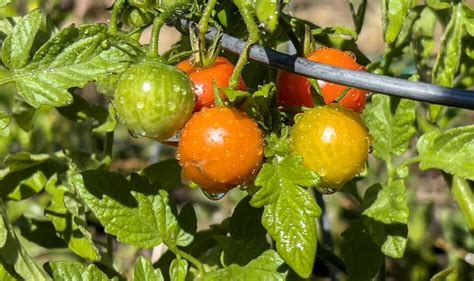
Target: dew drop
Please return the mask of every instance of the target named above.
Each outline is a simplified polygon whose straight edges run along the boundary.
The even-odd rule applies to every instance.
[[[177,106],[175,102],[169,101],[167,104],[168,110],[173,111],[175,110]]]
[[[227,194],[225,193],[210,193],[203,190],[203,194],[209,199],[215,201],[220,200]]]
[[[145,105],[144,102],[140,101],[139,100],[136,104],[136,108],[139,109],[143,109]]]
[[[182,91],[181,90],[181,87],[177,84],[176,83],[173,87],[173,91],[178,92]]]

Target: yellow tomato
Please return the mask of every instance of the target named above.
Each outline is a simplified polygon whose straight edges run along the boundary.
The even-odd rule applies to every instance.
[[[322,186],[323,190],[332,191],[339,189],[341,186],[363,170],[368,157],[370,142],[370,138],[366,128],[358,114],[354,112],[337,105],[328,105],[330,106],[317,107],[297,116],[296,121],[291,133],[291,145],[293,152],[302,156],[304,161],[304,165],[319,174],[322,179]]]

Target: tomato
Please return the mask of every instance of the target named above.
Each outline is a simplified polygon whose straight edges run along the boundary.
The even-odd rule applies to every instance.
[[[370,138],[366,128],[358,114],[352,111],[335,104],[319,107],[309,110],[297,116],[295,124],[291,132],[291,147],[293,152],[303,157],[304,165],[319,174],[322,179],[322,188],[327,191],[336,190],[363,170],[368,157],[370,145]]]
[[[205,108],[201,111],[193,115],[182,131],[178,147],[178,157],[183,170],[183,177],[197,184],[205,191],[211,193],[224,193],[236,186],[250,182],[255,176],[262,164],[263,158],[264,143],[263,134],[255,121],[239,110],[225,107],[216,107],[214,108]]]
[[[197,99],[194,111],[196,112],[200,111],[203,107],[215,107],[214,87],[213,82],[214,80],[219,88],[225,88],[229,86],[229,81],[234,70],[234,65],[224,57],[218,57],[213,64],[204,68],[198,67],[194,67],[190,59],[185,60],[179,63],[176,67],[187,73],[194,85],[194,91],[197,97]],[[246,90],[244,82],[242,78],[239,78],[239,82],[237,90]],[[224,94],[221,94],[224,99]]]
[[[311,85],[308,78],[288,72],[282,71],[277,78],[278,104],[284,107],[297,106],[310,107],[314,107],[311,91]],[[357,64],[355,58],[351,53],[329,48],[320,48],[308,56],[308,60],[316,62],[344,68],[357,71],[366,71],[366,67]],[[339,103],[343,107],[347,108],[359,113],[363,111],[365,105],[368,92],[360,89],[352,88]],[[329,104],[335,102],[349,87],[333,83],[317,80],[324,99],[325,104]]]
[[[143,9],[131,6],[125,9],[123,13],[123,19],[126,25],[127,24],[129,27],[134,28],[140,28],[148,25],[152,23],[154,18],[154,14],[144,11]]]
[[[195,97],[192,90],[192,85],[188,77],[182,72],[171,66],[154,61],[147,61],[132,66],[122,74],[118,82],[116,90],[114,94],[114,101],[119,119],[129,130],[132,134],[156,139],[160,141],[166,140],[182,128],[190,117],[194,106],[194,101]]]

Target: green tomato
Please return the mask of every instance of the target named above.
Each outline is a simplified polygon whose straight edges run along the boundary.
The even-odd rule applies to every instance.
[[[174,67],[154,61],[146,61],[130,67],[130,68],[123,73],[119,80],[114,96],[114,101],[117,112],[118,120],[126,126],[133,135],[153,138],[159,141],[164,141],[172,136],[185,125],[187,121],[191,116],[194,106],[195,96],[192,89],[192,84],[187,75]]]
[[[154,16],[154,14],[146,11],[140,8],[133,7],[129,7],[127,8],[126,8],[123,14],[123,19],[125,23],[126,24],[132,28],[140,28],[149,25],[153,22]]]

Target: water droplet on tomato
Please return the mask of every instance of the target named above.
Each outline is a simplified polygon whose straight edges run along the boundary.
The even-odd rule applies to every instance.
[[[173,91],[178,92],[182,91],[181,90],[181,89],[180,85],[176,84],[173,86]]]
[[[203,190],[203,194],[209,199],[215,201],[220,200],[227,194],[225,193],[210,193]]]
[[[138,101],[136,104],[136,108],[139,109],[143,109],[145,105],[143,101]]]
[[[177,106],[175,102],[169,101],[167,104],[167,106],[168,110],[173,111],[175,110]]]

